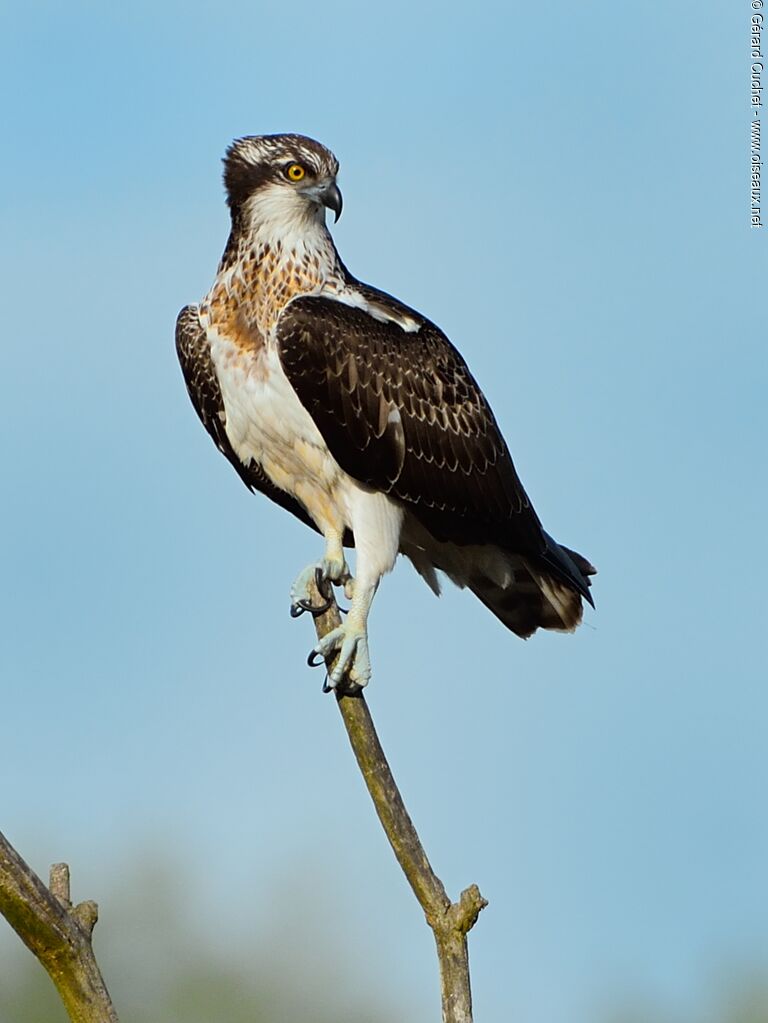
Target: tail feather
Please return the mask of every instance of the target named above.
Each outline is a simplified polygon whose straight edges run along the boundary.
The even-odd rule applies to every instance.
[[[589,589],[591,585],[589,576],[596,574],[596,569],[581,555],[558,544],[549,534],[543,533],[546,545],[541,559],[545,566],[550,569],[554,576],[575,589],[594,607],[594,602]]]
[[[485,605],[508,628],[522,638],[528,638],[538,629],[573,632],[580,623],[584,614],[581,592],[555,574],[535,565],[529,559],[520,559],[520,566],[514,571],[514,583],[501,588],[485,575],[473,575],[468,582],[469,587]]]
[[[433,541],[402,548],[435,593],[440,593],[434,569],[439,569],[461,588],[468,587],[505,626],[522,638],[528,638],[538,629],[572,632],[580,624],[583,614],[582,598],[594,606],[590,591],[590,576],[597,572],[585,557],[560,545],[544,533],[545,549],[540,555],[525,556],[491,545],[463,546]]]

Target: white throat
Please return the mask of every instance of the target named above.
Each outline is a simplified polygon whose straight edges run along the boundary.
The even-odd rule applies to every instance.
[[[280,185],[272,185],[258,191],[247,203],[244,210],[247,228],[247,236],[256,248],[265,245],[275,246],[279,241],[281,249],[321,255],[327,259],[329,253],[333,253],[333,263],[336,262],[335,248],[325,222],[325,208],[311,202],[299,194]]]

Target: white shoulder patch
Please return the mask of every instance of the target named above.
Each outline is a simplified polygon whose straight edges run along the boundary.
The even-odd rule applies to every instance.
[[[405,332],[417,332],[422,324],[411,317],[381,302],[369,300],[361,293],[351,288],[340,291],[322,291],[323,296],[338,301],[351,307],[358,308],[364,311],[377,321],[395,323]]]

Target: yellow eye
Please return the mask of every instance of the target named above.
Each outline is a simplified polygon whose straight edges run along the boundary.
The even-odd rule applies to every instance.
[[[289,180],[296,182],[302,180],[305,176],[306,172],[304,167],[297,163],[292,163],[286,168],[285,173]]]

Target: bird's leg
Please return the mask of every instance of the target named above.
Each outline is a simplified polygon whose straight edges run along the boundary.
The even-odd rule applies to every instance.
[[[404,514],[402,508],[384,494],[371,493],[360,488],[353,488],[350,504],[350,527],[354,536],[356,553],[355,578],[345,580],[345,591],[351,598],[350,609],[342,625],[332,630],[319,641],[310,654],[308,661],[313,667],[318,657],[333,663],[326,688],[334,688],[346,682],[353,688],[366,686],[371,676],[371,665],[368,646],[367,623],[371,605],[381,578],[393,568],[397,557]]]
[[[344,556],[341,532],[330,529],[325,532],[326,548],[324,558],[318,563],[314,563],[306,567],[295,580],[291,588],[291,615],[296,618],[307,611],[316,616],[328,610],[333,599],[330,584],[347,586],[352,578]],[[310,587],[314,581],[324,601],[320,606],[311,604]]]
[[[326,689],[332,689],[341,683],[345,676],[351,683],[362,688],[367,684],[371,676],[371,665],[368,646],[367,621],[370,608],[379,580],[369,581],[358,576],[354,583],[351,605],[344,623],[321,639],[309,654],[308,663],[314,667],[315,658],[328,659],[334,652],[339,651],[338,659],[328,677]]]

